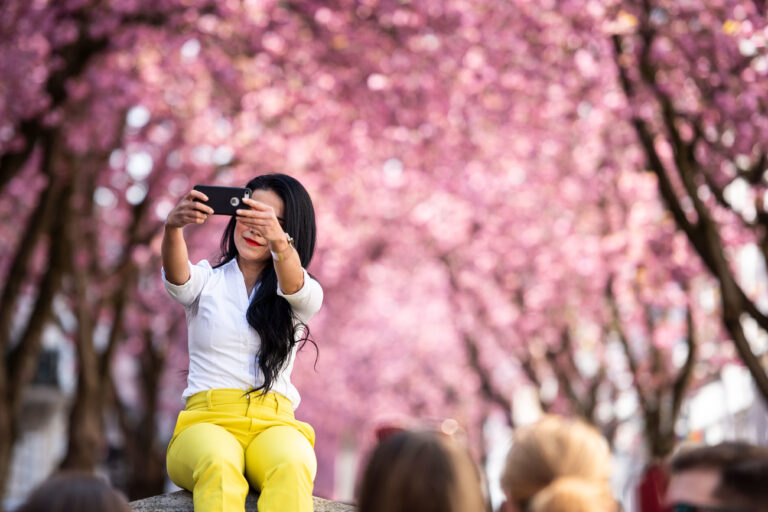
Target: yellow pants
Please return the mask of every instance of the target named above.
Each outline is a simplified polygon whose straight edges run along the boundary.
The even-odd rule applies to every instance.
[[[194,512],[242,512],[250,484],[260,491],[258,512],[309,512],[313,510],[312,493],[317,464],[314,449],[315,432],[310,425],[296,420],[290,400],[276,393],[261,395],[257,393],[244,394],[242,390],[221,389],[197,393],[188,399],[185,410],[180,413],[167,453],[167,471],[174,484],[193,492]]]

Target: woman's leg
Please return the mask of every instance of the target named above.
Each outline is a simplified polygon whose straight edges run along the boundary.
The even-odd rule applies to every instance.
[[[244,453],[242,447],[235,437],[222,427],[207,423],[197,423],[183,430],[172,441],[167,454],[167,470],[170,478],[177,485],[193,492],[194,512],[229,512],[244,511],[244,503],[249,490],[249,485],[243,474],[244,466]]]
[[[248,479],[253,485],[261,490],[258,505],[259,512],[312,512],[313,508],[312,498],[313,482],[317,468],[317,463],[313,447],[305,436],[295,428],[288,426],[275,426],[267,429],[255,437],[245,451],[245,472]]]

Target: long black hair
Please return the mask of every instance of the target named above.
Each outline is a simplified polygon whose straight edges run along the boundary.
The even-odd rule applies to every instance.
[[[309,338],[309,327],[295,320],[290,304],[282,297],[277,295],[278,280],[273,264],[267,264],[259,277],[259,286],[248,308],[246,316],[248,323],[260,336],[261,342],[256,362],[263,376],[263,384],[255,389],[265,393],[271,390],[279,372],[285,367],[295,344],[309,341],[314,344]],[[284,231],[293,237],[295,248],[299,255],[302,266],[306,268],[312,259],[316,241],[316,225],[314,209],[310,196],[300,182],[290,176],[275,173],[258,176],[250,181],[246,187],[252,190],[269,190],[275,192],[281,199],[284,205],[283,220]],[[237,218],[233,216],[226,227],[221,240],[221,258],[217,267],[221,266],[235,258],[238,254],[235,243],[234,233]],[[301,337],[297,336],[300,329]]]

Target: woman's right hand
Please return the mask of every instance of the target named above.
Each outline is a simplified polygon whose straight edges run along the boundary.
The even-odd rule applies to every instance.
[[[168,215],[164,226],[172,228],[181,228],[189,224],[200,224],[204,223],[208,216],[214,213],[213,209],[209,206],[196,200],[207,201],[208,197],[202,192],[193,189],[174,207]]]

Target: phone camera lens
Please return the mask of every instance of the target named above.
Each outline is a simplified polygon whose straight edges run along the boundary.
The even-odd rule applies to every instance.
[[[235,197],[232,197],[230,200],[230,204],[235,207],[239,205],[240,201],[239,198]]]

